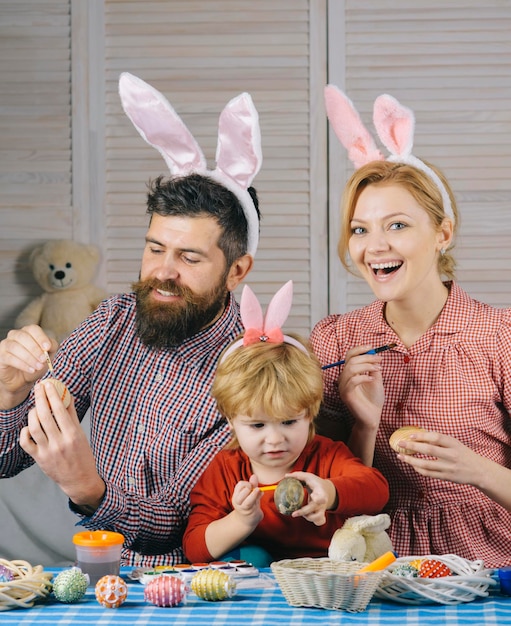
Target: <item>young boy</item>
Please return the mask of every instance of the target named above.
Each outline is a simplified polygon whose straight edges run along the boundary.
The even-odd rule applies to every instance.
[[[191,493],[191,512],[183,541],[184,552],[190,562],[205,562],[219,559],[240,546],[246,545],[263,547],[273,559],[327,556],[331,536],[350,516],[378,513],[387,502],[389,494],[387,482],[378,470],[366,466],[350,452],[346,445],[315,434],[313,421],[318,411],[322,397],[322,375],[319,363],[305,342],[297,336],[283,335],[280,328],[289,313],[292,285],[290,281],[276,295],[269,305],[265,323],[261,329],[262,314],[253,317],[255,295],[245,286],[242,296],[241,309],[245,331],[244,338],[236,341],[226,350],[217,369],[212,391],[220,411],[228,421],[233,437],[232,442],[213,459]],[[274,502],[274,490],[263,490],[259,487],[274,485],[290,474],[306,486],[308,496],[304,505],[290,515],[281,515]],[[271,317],[275,310],[280,311],[277,322]],[[249,306],[246,298],[253,298]]]

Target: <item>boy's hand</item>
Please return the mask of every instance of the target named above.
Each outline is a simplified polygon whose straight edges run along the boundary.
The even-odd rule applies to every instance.
[[[263,518],[263,513],[260,506],[260,503],[263,493],[257,489],[258,485],[258,481],[257,476],[252,475],[248,481],[241,481],[236,484],[231,501],[234,510],[246,524],[248,523],[255,528]]]
[[[334,484],[329,480],[323,479],[311,473],[305,472],[294,472],[286,475],[296,478],[305,484],[309,493],[307,503],[300,509],[292,513],[292,517],[302,517],[318,526],[322,525],[326,523],[326,516],[325,511],[337,508],[337,494]]]

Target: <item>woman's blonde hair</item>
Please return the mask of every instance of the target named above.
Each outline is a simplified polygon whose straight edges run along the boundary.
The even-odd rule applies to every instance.
[[[440,229],[444,219],[449,219],[444,210],[441,192],[431,177],[424,172],[411,165],[386,161],[373,161],[356,170],[347,183],[341,200],[341,232],[338,247],[338,254],[342,264],[349,272],[354,273],[350,262],[349,251],[349,241],[352,235],[351,223],[358,199],[362,191],[369,185],[397,185],[406,189],[414,198],[417,203],[428,213],[435,228]],[[454,279],[454,272],[456,263],[450,251],[452,243],[448,250],[438,256],[438,267],[440,275],[444,275],[450,280]],[[424,161],[438,176],[444,185],[450,198],[454,217],[453,236],[458,228],[459,217],[454,194],[442,172],[430,164]]]
[[[259,410],[279,421],[288,420],[304,411],[310,420],[309,442],[315,434],[314,419],[318,413],[323,393],[323,382],[320,364],[306,341],[298,335],[288,333],[305,346],[306,352],[288,343],[278,343],[260,342],[238,348],[224,358],[218,365],[211,391],[220,412],[229,422],[238,415],[252,416]],[[239,447],[234,433],[229,447]]]

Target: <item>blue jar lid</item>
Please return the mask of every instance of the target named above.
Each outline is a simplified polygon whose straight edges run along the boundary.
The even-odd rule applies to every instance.
[[[507,566],[499,569],[498,573],[500,584],[501,593],[508,595],[511,595],[511,566]]]

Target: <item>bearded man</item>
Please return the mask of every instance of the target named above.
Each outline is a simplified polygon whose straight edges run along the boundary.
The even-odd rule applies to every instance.
[[[124,535],[121,565],[153,566],[161,564],[176,564],[185,560],[180,543],[189,512],[189,492],[206,466],[229,439],[229,430],[209,392],[220,353],[242,330],[239,308],[232,293],[252,268],[258,237],[259,213],[256,191],[250,184],[262,161],[256,147],[241,186],[234,170],[244,169],[241,142],[248,134],[240,132],[237,146],[241,160],[229,159],[234,172],[229,176],[229,163],[222,159],[222,170],[207,171],[204,165],[172,169],[170,178],[157,177],[149,186],[147,212],[150,216],[139,278],[131,293],[110,296],[59,347],[36,325],[13,331],[0,343],[0,477],[11,477],[35,462],[68,496],[70,509],[79,516],[79,523],[89,530],[114,530]],[[46,381],[48,352],[53,360],[53,376],[66,384],[73,399],[67,410],[52,384]],[[256,114],[247,93],[230,111],[245,121],[251,117],[256,140],[258,128]],[[129,75],[122,89],[148,89],[147,84]],[[90,442],[79,424],[89,408],[91,425]],[[166,120],[162,135],[166,143],[173,120]],[[187,155],[196,148],[183,149],[183,128],[177,148]],[[220,123],[220,136],[230,130]]]

